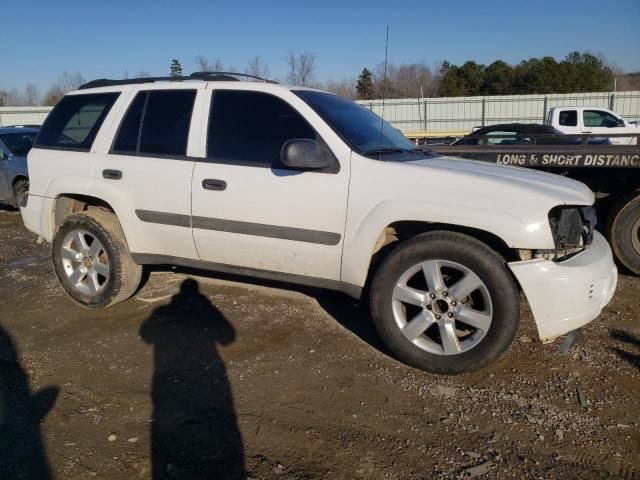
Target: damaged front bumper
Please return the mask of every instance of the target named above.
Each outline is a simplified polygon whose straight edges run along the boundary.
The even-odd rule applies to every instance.
[[[603,307],[612,299],[617,283],[617,270],[613,260],[611,249],[605,238],[599,232],[594,232],[593,242],[582,252],[564,261],[558,262],[542,259],[513,262],[509,263],[509,267],[520,284],[528,300],[542,341],[552,341],[557,337],[579,328],[595,319],[600,313]]]

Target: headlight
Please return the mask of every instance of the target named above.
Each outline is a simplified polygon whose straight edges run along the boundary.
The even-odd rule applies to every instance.
[[[539,250],[531,251],[530,257],[537,258],[544,258],[550,260],[564,260],[575,254],[580,252],[593,241],[593,234],[597,219],[594,207],[574,206],[556,206],[548,214],[550,228],[554,241],[555,249],[551,250]]]
[[[595,209],[592,207],[559,206],[552,209],[549,213],[549,221],[556,249],[563,249],[581,247],[588,245],[592,242],[596,219]]]

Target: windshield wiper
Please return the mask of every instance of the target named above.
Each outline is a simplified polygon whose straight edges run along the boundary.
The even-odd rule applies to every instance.
[[[394,153],[404,153],[408,151],[408,150],[398,147],[385,147],[383,148],[379,148],[368,150],[363,152],[363,155],[379,154]]]

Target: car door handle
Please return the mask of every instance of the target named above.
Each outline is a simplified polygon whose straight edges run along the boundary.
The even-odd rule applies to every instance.
[[[221,191],[226,189],[227,185],[225,181],[216,179],[204,179],[202,182],[202,187],[207,190],[212,190]]]
[[[104,179],[118,180],[122,178],[122,171],[118,170],[106,169],[102,171],[102,175]]]

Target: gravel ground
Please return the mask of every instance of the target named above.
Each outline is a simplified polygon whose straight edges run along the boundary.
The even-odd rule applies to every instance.
[[[127,302],[103,311],[84,310],[71,302],[57,284],[48,260],[48,244],[36,245],[35,237],[25,230],[16,212],[0,209],[0,478],[153,479],[231,478],[282,479],[571,478],[638,478],[640,474],[640,278],[622,275],[615,298],[567,355],[560,354],[557,343],[542,345],[537,339],[532,318],[525,305],[518,339],[501,359],[483,371],[456,377],[435,376],[402,365],[387,354],[361,307],[340,294],[310,289],[287,289],[282,285],[210,276],[192,270],[152,271],[140,293]]]

